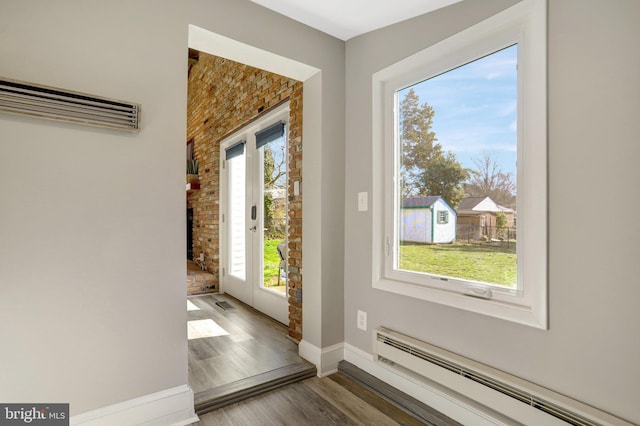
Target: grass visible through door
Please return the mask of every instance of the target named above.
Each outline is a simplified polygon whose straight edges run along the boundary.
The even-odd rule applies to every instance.
[[[278,286],[278,276],[281,272],[279,267],[280,263],[280,257],[277,250],[277,245],[282,242],[282,239],[264,239],[264,287],[274,287]],[[281,286],[286,284],[286,279],[283,272],[283,275],[280,279],[280,284]]]

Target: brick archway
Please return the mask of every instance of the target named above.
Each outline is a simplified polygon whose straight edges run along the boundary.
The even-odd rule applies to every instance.
[[[194,157],[199,163],[200,190],[189,192],[187,196],[187,208],[193,208],[193,252],[197,255],[204,252],[206,269],[213,274],[217,289],[219,286],[219,144],[222,139],[286,100],[290,102],[288,149],[288,269],[289,336],[299,341],[302,337],[302,196],[294,191],[294,185],[302,181],[302,107],[303,83],[299,81],[223,58],[196,51],[190,49],[187,120],[187,140],[194,140]]]

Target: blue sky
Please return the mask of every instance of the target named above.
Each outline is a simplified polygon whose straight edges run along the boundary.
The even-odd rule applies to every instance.
[[[490,153],[504,172],[511,172],[515,181],[516,164],[517,46],[515,45],[448,72],[412,86],[421,103],[427,102],[435,111],[432,129],[444,150],[454,152],[458,161],[466,168],[474,168],[473,159],[480,158],[486,153]],[[400,101],[411,87],[399,92]]]
[[[272,153],[274,158],[274,165],[276,169],[279,164],[283,169],[286,169],[286,164],[284,161],[284,157],[286,154],[285,141],[285,137],[283,136],[269,143],[268,147],[271,148]],[[275,187],[286,188],[286,174],[282,175],[275,184]],[[274,169],[274,173],[278,172]]]

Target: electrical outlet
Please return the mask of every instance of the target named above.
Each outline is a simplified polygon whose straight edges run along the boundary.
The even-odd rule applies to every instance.
[[[358,310],[357,313],[357,327],[362,330],[365,331],[367,330],[367,313],[363,311]]]

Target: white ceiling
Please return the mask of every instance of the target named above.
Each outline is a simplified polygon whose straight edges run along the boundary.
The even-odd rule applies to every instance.
[[[343,40],[347,40],[358,35],[444,7],[462,0],[250,0],[256,3],[293,19]]]

